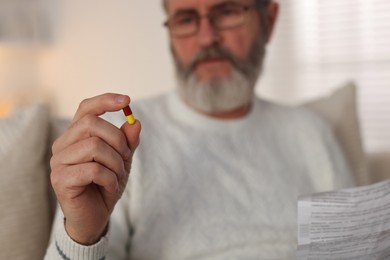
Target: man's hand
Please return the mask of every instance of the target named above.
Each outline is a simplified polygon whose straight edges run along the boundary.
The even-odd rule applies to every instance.
[[[125,122],[120,129],[98,117],[106,112],[118,111],[130,103],[130,97],[116,94],[104,94],[81,102],[69,128],[62,136],[55,141],[52,148],[53,156],[51,160],[51,181],[61,207],[65,217],[65,228],[70,237],[80,244],[89,245],[97,242],[106,231],[109,219],[115,205],[125,188],[131,165],[132,155],[138,145],[141,126],[137,120],[133,126]]]

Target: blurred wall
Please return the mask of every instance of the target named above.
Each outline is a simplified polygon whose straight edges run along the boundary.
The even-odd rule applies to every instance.
[[[0,100],[2,99],[16,94],[28,92],[33,92],[37,90],[39,85],[39,78],[37,68],[37,53],[30,49],[14,47],[0,44]]]
[[[60,115],[71,116],[82,99],[95,95],[107,92],[116,92],[128,94],[134,99],[138,99],[156,94],[172,87],[172,74],[167,37],[162,24],[164,17],[161,9],[159,0],[119,0],[115,1],[71,0],[58,0],[60,12],[58,18],[57,35],[53,44],[41,52],[38,67],[41,86],[45,92],[52,93],[54,110]]]

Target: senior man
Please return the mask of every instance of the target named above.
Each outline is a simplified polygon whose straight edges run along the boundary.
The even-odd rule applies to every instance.
[[[108,121],[99,117],[102,113],[116,111],[129,104],[129,97],[117,94],[106,94],[84,100],[80,105],[69,128],[53,145],[52,169],[51,180],[60,205],[51,243],[46,258],[52,259],[294,259],[296,244],[296,203],[298,195],[352,185],[351,176],[343,157],[326,123],[302,108],[289,108],[260,99],[254,95],[255,82],[260,74],[266,45],[270,38],[278,11],[277,3],[267,0],[165,0],[164,5],[168,18],[165,24],[169,32],[172,52],[177,72],[178,88],[174,92],[132,104],[134,113],[144,126],[139,147],[140,123],[129,125],[117,114],[112,114]]]

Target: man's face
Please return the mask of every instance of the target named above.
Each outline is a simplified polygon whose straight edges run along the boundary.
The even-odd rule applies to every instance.
[[[171,46],[180,83],[181,92],[187,102],[199,110],[209,113],[235,109],[240,106],[248,105],[252,97],[254,84],[260,71],[264,53],[265,42],[260,21],[260,14],[258,10],[253,8],[246,11],[244,21],[241,25],[226,29],[216,29],[204,15],[212,13],[223,4],[234,3],[248,6],[253,4],[254,0],[167,0],[169,18],[174,17],[184,12],[198,13],[201,17],[197,33],[184,37],[177,37],[171,34]]]

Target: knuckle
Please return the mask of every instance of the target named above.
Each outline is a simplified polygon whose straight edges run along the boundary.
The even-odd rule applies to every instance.
[[[105,92],[102,96],[106,98],[110,98],[111,97],[114,95],[112,92]]]
[[[93,175],[97,175],[102,173],[102,166],[101,166],[97,163],[93,163],[88,165],[88,171],[93,177]]]
[[[96,127],[97,117],[94,115],[88,114],[84,116],[79,120],[75,122],[74,123],[71,127],[73,129],[79,129],[74,131],[78,131],[85,136],[92,136],[93,129]]]
[[[96,121],[96,117],[94,115],[88,114],[86,115],[76,122],[74,123],[73,127],[76,127],[81,129],[85,132],[89,132],[92,130],[90,130],[94,125]]]
[[[89,102],[90,100],[90,98],[87,98],[83,100],[79,103],[78,109],[79,111],[83,111]]]
[[[52,170],[50,174],[50,181],[54,190],[57,190],[59,186],[64,182],[62,181],[61,180],[61,171],[56,170]]]
[[[87,147],[88,145],[87,149],[91,151],[101,150],[99,149],[101,149],[103,145],[102,144],[103,141],[98,137],[93,136],[95,137],[90,137],[87,142]]]
[[[50,159],[50,168],[52,169],[56,168],[56,163],[57,165],[56,159],[53,155]]]
[[[50,179],[53,189],[56,190],[56,187],[57,189],[59,183],[57,175],[53,172],[50,175]]]
[[[122,153],[126,153],[129,148],[127,144],[127,140],[125,136],[123,135],[125,134],[119,133],[118,136],[117,143],[118,141],[118,146],[122,149]]]
[[[95,116],[91,114],[88,114],[84,116],[82,120],[83,125],[89,127],[87,126],[91,126],[95,124],[96,120],[96,116]]]
[[[64,166],[61,162],[61,157],[59,156],[52,156],[50,159],[49,164],[51,172],[56,174],[62,170],[65,165]]]
[[[55,154],[58,150],[59,143],[59,139],[56,139],[53,143],[51,148],[52,154]]]
[[[68,134],[69,129],[69,127],[67,130],[55,139],[52,141],[51,145],[51,149],[52,155],[56,154],[56,153],[60,152],[60,150],[64,148],[63,146],[66,141],[66,137],[65,136],[67,132]]]

